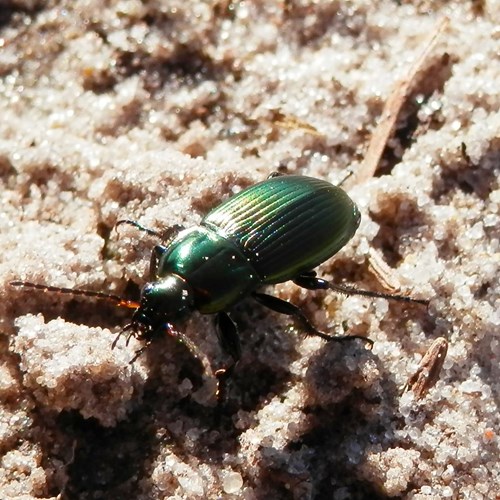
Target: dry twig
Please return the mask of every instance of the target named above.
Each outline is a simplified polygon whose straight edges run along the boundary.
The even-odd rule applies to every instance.
[[[422,69],[423,65],[434,48],[439,37],[449,24],[449,21],[446,17],[441,19],[425,43],[425,47],[418,59],[414,62],[407,75],[398,80],[395,84],[388,99],[385,104],[380,120],[372,136],[363,162],[360,168],[356,173],[356,183],[362,183],[372,177],[376,171],[385,148],[394,128],[399,113],[410,91],[416,76]]]
[[[403,390],[404,393],[411,389],[414,393],[416,398],[421,399],[427,393],[430,388],[434,386],[438,379],[448,350],[448,341],[444,338],[439,336],[431,345],[422,359],[417,370],[408,380]]]

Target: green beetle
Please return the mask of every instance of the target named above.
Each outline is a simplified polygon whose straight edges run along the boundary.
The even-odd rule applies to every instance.
[[[240,356],[240,344],[236,326],[226,312],[237,302],[249,295],[272,310],[295,317],[308,333],[317,335],[327,340],[345,340],[357,336],[331,336],[316,329],[298,307],[286,301],[257,291],[259,287],[291,280],[299,286],[309,289],[331,289],[346,294],[358,294],[427,304],[427,301],[357,289],[332,283],[317,277],[313,269],[339,251],[354,235],[360,223],[360,214],[355,204],[341,188],[319,179],[296,175],[287,176],[273,175],[266,180],[243,190],[214,209],[203,218],[199,226],[184,230],[175,227],[165,235],[130,220],[121,220],[117,224],[130,224],[164,241],[153,248],[150,267],[150,281],[143,287],[140,302],[129,301],[106,293],[61,288],[17,281],[10,284],[57,292],[92,296],[110,300],[119,305],[135,309],[131,322],[121,331],[145,341],[145,347],[155,338],[166,333],[178,338],[196,350],[185,336],[175,328],[175,324],[194,310],[207,314],[217,314],[218,332],[222,345],[236,363]],[[144,348],[136,353],[135,359]]]

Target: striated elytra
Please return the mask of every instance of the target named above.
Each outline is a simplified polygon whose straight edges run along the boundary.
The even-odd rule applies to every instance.
[[[259,287],[291,280],[298,285],[308,289],[329,289],[348,294],[358,294],[426,304],[425,300],[362,290],[332,283],[317,277],[314,268],[334,255],[351,239],[359,226],[360,214],[355,204],[341,188],[319,179],[298,175],[284,176],[274,175],[266,180],[243,190],[214,209],[203,218],[199,226],[183,230],[175,227],[163,233],[148,229],[131,220],[121,220],[117,224],[130,224],[163,241],[154,247],[151,258],[149,282],[143,287],[140,302],[130,301],[107,293],[62,288],[21,281],[11,282],[13,286],[30,287],[48,291],[98,297],[135,310],[131,322],[121,331],[144,341],[146,346],[154,339],[166,333],[178,338],[197,355],[197,348],[175,325],[194,310],[207,314],[216,314],[219,337],[223,348],[233,357],[233,368],[240,356],[240,344],[236,326],[226,312],[236,303],[248,295],[275,311],[292,316],[300,322],[307,333],[315,334],[327,340],[346,340],[356,336],[331,336],[316,329],[299,308],[284,300],[256,291]],[[228,370],[221,370],[220,374],[228,375]],[[135,359],[145,347],[135,354]]]

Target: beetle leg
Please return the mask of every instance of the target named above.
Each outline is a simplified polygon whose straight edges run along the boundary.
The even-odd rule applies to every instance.
[[[177,224],[173,224],[175,225],[168,227],[161,232],[161,239],[164,245],[166,246],[176,237],[178,233],[185,229],[185,227],[181,225]]]
[[[129,323],[118,333],[112,343],[111,348],[111,349],[115,349],[117,343],[121,336],[125,334],[125,332],[126,332],[130,330],[134,328],[133,327],[132,323]],[[128,345],[128,341],[127,339],[127,343]]]
[[[375,298],[383,298],[391,300],[416,303],[424,305],[428,305],[430,300],[420,299],[416,299],[407,296],[390,294],[385,293],[360,289],[350,286],[336,284],[320,278],[318,278],[310,273],[304,273],[293,280],[294,283],[304,288],[312,290],[321,290],[328,289],[347,295],[358,295]]]
[[[330,283],[323,279],[316,277],[316,273],[313,271],[305,273],[300,275],[293,280],[294,283],[299,286],[310,290],[329,289],[330,287]]]
[[[171,241],[184,227],[180,225],[176,224],[167,228],[160,232],[146,227],[136,221],[129,219],[121,219],[115,223],[115,228],[121,225],[125,224],[130,225],[152,236],[156,237],[162,241],[165,245]]]
[[[226,312],[220,311],[216,317],[216,323],[218,336],[222,347],[233,359],[233,363],[227,367],[219,369],[215,372],[218,382],[218,387],[216,393],[219,405],[223,404],[226,399],[227,389],[227,384],[241,356],[241,348],[240,341],[236,324]]]
[[[151,340],[147,340],[145,345],[135,351],[134,356],[130,359],[129,364],[133,364],[148,348],[151,343]]]
[[[191,340],[183,333],[178,330],[170,323],[166,323],[164,326],[165,331],[171,336],[184,345],[198,361],[203,364],[204,355],[198,348],[195,343]],[[163,332],[163,328],[162,328],[159,333]]]
[[[216,317],[216,325],[219,338],[222,347],[233,359],[235,363],[241,358],[241,349],[240,340],[236,324],[226,312],[219,312]]]
[[[151,254],[149,270],[149,278],[151,281],[155,281],[157,277],[156,275],[158,264],[158,262],[162,255],[166,252],[167,248],[161,245],[155,245]]]
[[[252,296],[261,304],[276,312],[290,316],[292,316],[299,321],[308,334],[319,336],[323,339],[329,341],[342,341],[356,339],[360,339],[371,344],[374,343],[369,339],[363,336],[351,335],[340,335],[332,336],[318,330],[314,326],[305,315],[300,308],[289,302],[267,294],[254,292]]]

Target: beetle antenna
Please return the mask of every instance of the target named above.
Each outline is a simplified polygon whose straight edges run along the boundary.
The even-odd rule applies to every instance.
[[[74,295],[75,296],[81,296],[92,297],[109,301],[120,307],[124,307],[132,309],[137,309],[140,305],[138,302],[125,299],[116,295],[88,290],[75,289],[34,283],[25,281],[11,281],[8,285],[15,287],[30,288],[39,290],[43,292]]]
[[[351,170],[349,170],[342,179],[338,182],[337,186],[340,187],[353,175],[353,171]]]
[[[329,288],[337,292],[347,295],[359,295],[368,297],[381,298],[398,301],[416,303],[428,306],[430,301],[425,299],[417,299],[410,297],[401,295],[391,294],[380,292],[358,289],[354,287],[343,285],[336,284],[328,281]]]
[[[155,230],[148,228],[144,226],[138,222],[130,219],[120,219],[122,220],[118,220],[115,224],[115,229],[119,228],[118,227],[118,226],[126,224],[136,228],[142,231],[151,236],[158,237],[156,238],[162,239],[162,234],[159,232]]]

